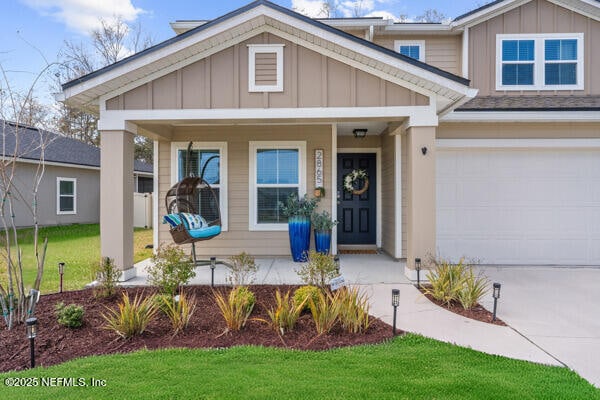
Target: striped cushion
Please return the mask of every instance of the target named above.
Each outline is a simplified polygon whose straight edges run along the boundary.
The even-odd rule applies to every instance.
[[[181,224],[181,220],[178,214],[170,214],[163,216],[163,224],[167,223],[173,228]]]
[[[206,221],[200,215],[196,214],[185,213],[181,213],[181,215],[188,230],[202,229],[208,225]]]

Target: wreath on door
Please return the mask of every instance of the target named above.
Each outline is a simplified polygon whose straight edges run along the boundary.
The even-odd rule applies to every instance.
[[[369,186],[369,180],[368,175],[366,171],[362,169],[355,169],[344,177],[344,190],[355,195],[362,195],[368,190]],[[362,187],[358,189],[354,187],[362,180]]]

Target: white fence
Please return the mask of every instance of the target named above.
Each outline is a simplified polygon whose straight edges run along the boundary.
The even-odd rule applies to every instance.
[[[134,227],[152,228],[152,221],[153,199],[152,193],[134,193]]]

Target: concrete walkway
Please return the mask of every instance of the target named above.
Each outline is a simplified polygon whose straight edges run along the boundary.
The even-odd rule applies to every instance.
[[[404,264],[395,261],[384,255],[341,255],[341,271],[348,284],[361,286],[370,297],[371,314],[392,325],[393,309],[391,305],[391,289],[399,288],[401,295],[397,324],[400,329],[487,353],[550,365],[569,366],[597,386],[600,382],[600,372],[590,363],[581,368],[577,362],[571,362],[570,356],[582,358],[600,354],[600,350],[587,351],[586,344],[598,346],[600,327],[591,335],[587,332],[579,337],[570,334],[566,336],[554,335],[537,336],[542,332],[548,332],[549,327],[532,322],[533,330],[513,328],[529,318],[528,313],[536,313],[536,304],[545,302],[542,296],[536,301],[537,291],[532,292],[528,284],[536,281],[540,276],[525,276],[517,274],[522,284],[514,284],[501,269],[484,271],[493,280],[504,281],[498,315],[512,327],[487,324],[462,317],[437,306],[424,297],[403,274]],[[301,265],[284,258],[265,258],[256,260],[259,268],[254,284],[301,284],[295,271]],[[149,260],[136,264],[137,276],[126,285],[145,285],[147,276],[145,268]],[[211,272],[209,267],[199,267],[191,284],[210,284]],[[215,268],[215,285],[226,284],[226,272],[223,266]],[[560,302],[565,306],[574,304],[578,297],[569,299],[561,296]],[[548,350],[553,341],[562,342],[558,348],[565,352]],[[541,282],[539,288],[555,294],[557,289],[547,287]],[[578,299],[590,308],[595,303],[589,299]],[[552,269],[549,274],[560,281],[559,273]],[[483,302],[483,306],[491,306],[491,293],[489,299]],[[562,319],[567,328],[571,322],[566,316]],[[596,310],[588,310],[586,317],[590,319]],[[588,280],[598,282],[600,277],[596,275]],[[519,296],[518,294],[530,293],[532,296]],[[563,311],[567,316],[569,311],[566,307]],[[575,292],[578,286],[574,282]]]

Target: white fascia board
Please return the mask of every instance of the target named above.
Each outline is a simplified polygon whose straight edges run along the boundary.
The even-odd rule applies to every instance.
[[[370,19],[360,18],[358,19],[314,19],[317,21],[333,27],[349,27],[362,28],[366,29],[372,26],[387,26],[393,24],[393,21],[389,19],[384,19],[376,18]]]
[[[491,6],[457,21],[454,21],[449,25],[454,29],[473,26],[499,15],[509,11],[531,1],[532,0],[508,0]]]
[[[197,27],[205,24],[209,22],[208,20],[191,20],[189,21],[180,21],[170,22],[169,24],[171,28],[176,34],[180,34]]]
[[[109,110],[104,112],[98,122],[98,131],[124,130],[130,121],[157,122],[163,122],[203,120],[222,120],[226,123],[261,120],[265,119],[276,120],[322,120],[327,121],[345,119],[370,118],[377,118],[395,120],[399,120],[405,117],[411,117],[420,120],[430,120],[434,117],[437,122],[434,106],[397,106],[395,107],[333,107],[262,109],[215,109],[135,110]]]
[[[452,27],[448,24],[395,24],[384,27],[384,31],[388,33],[396,33],[400,32],[405,33],[416,33],[420,34],[427,33],[448,33],[452,31]],[[455,34],[459,34],[458,30]]]
[[[542,149],[571,148],[600,148],[600,139],[596,138],[590,138],[574,139],[568,138],[560,139],[532,139],[527,138],[523,139],[436,139],[436,149],[458,149],[481,148],[499,149],[522,148],[538,148]]]
[[[462,111],[456,112],[456,111],[442,117],[441,122],[540,122],[600,122],[600,112],[596,111]]]
[[[600,5],[597,1],[593,0],[547,0],[550,2],[560,6],[569,10],[580,14],[600,22]]]

